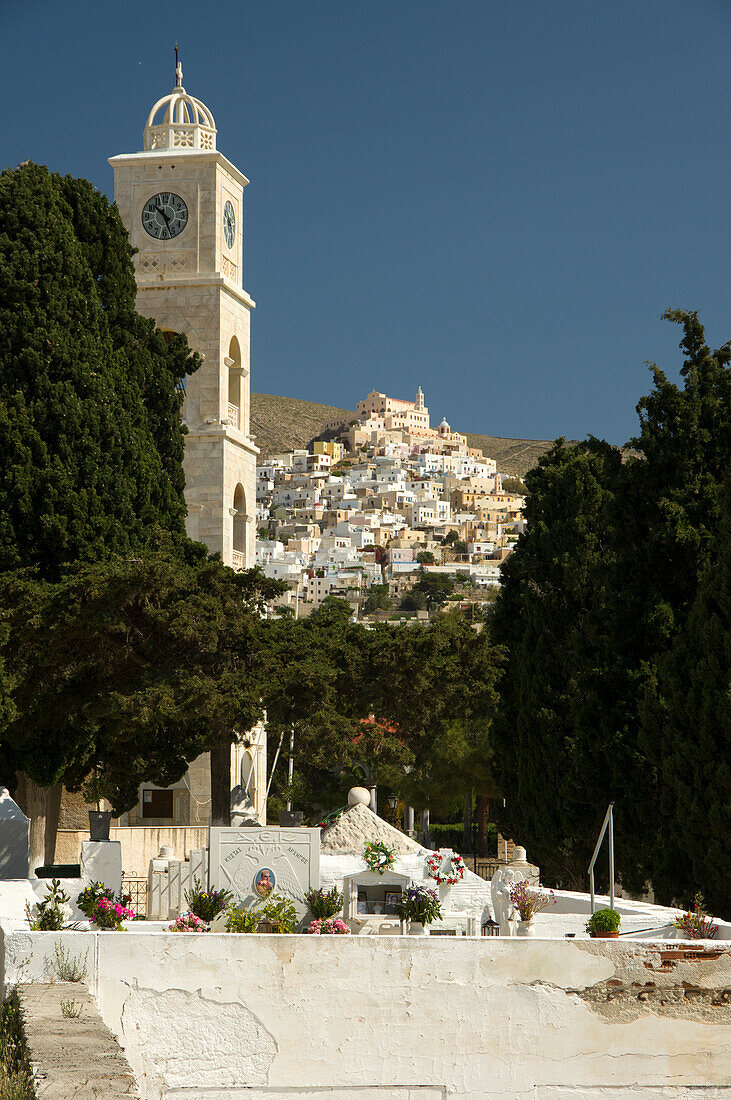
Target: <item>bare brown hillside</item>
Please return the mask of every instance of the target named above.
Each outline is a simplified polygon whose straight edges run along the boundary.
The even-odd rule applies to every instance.
[[[350,419],[355,413],[332,406],[274,395],[251,394],[251,430],[264,457],[288,449],[304,447],[311,439],[319,434],[325,422],[339,416]],[[510,438],[479,434],[467,433],[468,446],[480,448],[485,455],[494,459],[502,473],[522,477],[551,446],[551,441]]]
[[[301,448],[320,433],[325,422],[340,415],[351,418],[356,414],[339,408],[287,397],[251,393],[250,429],[263,456],[274,454],[295,448]]]

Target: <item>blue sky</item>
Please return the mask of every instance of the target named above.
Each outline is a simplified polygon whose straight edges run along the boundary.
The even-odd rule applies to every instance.
[[[525,0],[521,2],[404,0],[281,0],[168,4],[98,0],[0,0],[0,32],[4,45],[0,84],[5,109],[0,139],[2,167],[30,158],[62,173],[85,176],[111,195],[110,155],[138,150],[148,109],[173,83],[173,44],[180,41],[186,88],[212,108],[218,129],[218,146],[249,178],[245,214],[245,286],[257,302],[252,331],[252,389],[351,407],[372,387],[410,398],[421,383],[434,421],[445,415],[456,429],[538,438],[600,436],[622,443],[638,428],[634,405],[649,386],[648,359],[677,378],[679,330],[659,318],[665,307],[698,308],[714,347],[731,337],[728,264],[730,147],[728,66],[731,4],[717,0]]]

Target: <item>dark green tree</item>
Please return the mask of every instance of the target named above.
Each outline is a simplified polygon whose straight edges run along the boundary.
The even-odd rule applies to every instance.
[[[152,324],[134,312],[135,284],[129,242],[116,209],[86,181],[54,176],[41,166],[29,163],[0,176],[0,419],[0,570],[36,566],[43,576],[56,580],[62,564],[142,550],[156,526],[183,538],[185,512],[179,382],[198,365],[181,336],[168,343]]]
[[[633,444],[642,454],[620,463],[617,451],[596,441],[570,448],[554,448],[526,478],[528,530],[503,568],[505,583],[495,609],[494,628],[511,653],[496,733],[498,778],[508,802],[501,824],[522,837],[554,880],[581,884],[606,802],[616,801],[617,867],[625,885],[637,890],[672,856],[665,844],[673,829],[661,819],[672,811],[665,797],[659,754],[640,733],[640,713],[645,692],[656,682],[658,667],[684,630],[700,581],[719,537],[722,478],[731,458],[731,382],[728,346],[711,353],[696,314],[673,312],[667,318],[683,325],[683,386],[675,386],[655,367],[653,391],[638,404],[642,430]],[[702,816],[705,805],[698,790],[697,812]]]
[[[647,685],[641,713],[641,740],[646,752],[657,760],[659,773],[658,842],[653,869],[653,883],[660,898],[687,904],[700,891],[715,914],[726,914],[731,908],[731,861],[728,842],[731,831],[731,476],[727,482],[725,509],[714,560],[704,573],[687,624]]]
[[[189,762],[206,750],[225,757],[224,796],[213,792],[215,816],[228,815],[230,744],[261,717],[260,658],[263,603],[282,587],[253,571],[236,574],[205,554],[204,548],[190,542],[181,554],[150,553],[135,559],[110,558],[73,569],[56,583],[44,582],[24,571],[5,573],[0,584],[0,603],[8,636],[0,654],[14,683],[12,699],[16,712],[6,724],[0,747],[0,774],[7,777],[21,771],[42,787],[63,781],[70,790],[84,788],[91,798],[107,797],[118,814],[134,805],[143,779],[166,786],[182,777]]]
[[[503,833],[517,837],[546,871],[548,881],[585,886],[585,871],[611,790],[607,782],[603,740],[593,733],[595,716],[587,703],[602,689],[594,674],[602,644],[601,623],[610,548],[608,514],[612,506],[621,460],[618,450],[595,439],[569,448],[560,439],[526,476],[528,491],[526,515],[529,527],[503,568],[503,581],[490,624],[495,640],[507,646],[509,658],[501,689],[501,705],[495,731],[495,759],[499,783],[507,804],[499,816]]]
[[[378,624],[368,628],[350,621],[350,608],[342,601],[328,599],[306,620],[268,621],[269,653],[262,660],[263,699],[268,717],[270,764],[282,734],[285,756],[291,728],[295,728],[295,802],[313,816],[343,804],[347,789],[358,776],[418,800],[417,805],[441,804],[473,784],[475,760],[484,757],[485,735],[495,709],[502,656],[489,639],[458,620],[444,618],[417,628],[396,624]],[[286,764],[279,763],[272,789],[279,798],[286,795]],[[449,745],[460,748],[451,768],[447,762]],[[448,784],[450,794],[442,798],[441,785]]]
[[[364,613],[369,614],[381,610],[388,610],[390,606],[390,599],[387,585],[371,585],[368,591],[363,607]]]
[[[401,606],[406,610],[420,610],[424,608],[429,611],[439,608],[448,600],[454,589],[453,581],[448,575],[439,573],[423,573],[414,586],[403,597]]]

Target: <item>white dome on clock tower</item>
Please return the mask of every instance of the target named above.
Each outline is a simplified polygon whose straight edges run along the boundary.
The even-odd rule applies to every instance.
[[[157,101],[150,111],[144,131],[144,151],[168,149],[178,151],[189,149],[212,151],[216,149],[216,127],[212,113],[201,101],[188,93],[182,85],[182,67],[179,59],[176,64],[176,84],[170,93]]]

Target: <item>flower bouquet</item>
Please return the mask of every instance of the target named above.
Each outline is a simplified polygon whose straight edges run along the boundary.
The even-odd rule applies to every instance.
[[[429,888],[417,885],[408,887],[394,905],[395,912],[402,921],[407,921],[412,924],[421,924],[425,926],[443,917],[437,891]]]
[[[352,933],[350,927],[337,917],[332,917],[325,919],[317,919],[312,921],[307,930],[308,934],[323,935],[347,935]]]
[[[89,885],[82,890],[77,897],[77,905],[86,916],[90,919],[97,901],[102,897],[106,897],[109,901],[114,901],[114,891],[100,882],[96,882]]]
[[[536,913],[544,909],[550,904],[556,903],[553,889],[546,892],[540,889],[532,889],[528,880],[522,880],[510,886],[510,900],[519,914],[521,922],[530,922]]]
[[[103,896],[98,899],[90,916],[90,921],[102,930],[122,931],[122,920],[134,920],[136,915],[134,911],[119,902],[115,902],[107,897]]]
[[[696,894],[692,909],[687,910],[682,917],[676,918],[673,922],[674,926],[683,932],[687,939],[712,939],[718,931],[718,926],[714,925],[710,917],[704,910],[704,901],[701,894]]]
[[[204,922],[209,924],[233,902],[233,894],[225,889],[215,890],[202,890],[199,879],[193,878],[193,890],[185,890],[185,899],[190,913],[198,917]]]
[[[339,891],[334,886],[329,892],[323,888],[308,891],[305,896],[305,900],[314,921],[323,920],[334,916],[341,910],[343,902],[343,896]]]
[[[202,933],[211,931],[204,922],[198,916],[191,912],[188,912],[177,917],[174,923],[169,925],[169,931],[179,932]]]

